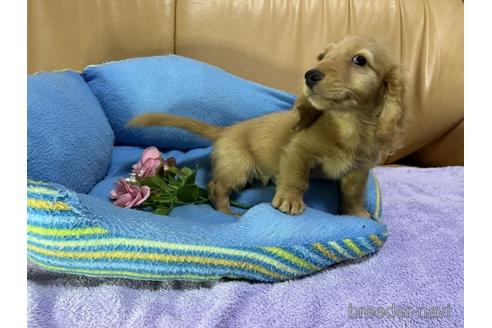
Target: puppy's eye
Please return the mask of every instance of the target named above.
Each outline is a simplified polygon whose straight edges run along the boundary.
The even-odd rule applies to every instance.
[[[366,65],[367,61],[365,57],[361,55],[357,55],[352,58],[352,62],[356,65],[361,67]]]

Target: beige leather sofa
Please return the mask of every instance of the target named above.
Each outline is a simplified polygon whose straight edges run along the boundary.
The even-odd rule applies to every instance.
[[[388,163],[397,161],[408,164],[426,166],[463,165],[463,140],[464,122],[463,99],[463,1],[456,0],[212,0],[28,0],[28,73],[69,68],[80,70],[87,65],[133,57],[173,53],[198,59],[220,67],[239,76],[273,87],[297,93],[301,85],[303,74],[315,61],[316,56],[328,41],[335,40],[347,34],[367,34],[383,39],[405,65],[408,73],[408,110],[413,114],[406,138],[406,146],[387,159]]]

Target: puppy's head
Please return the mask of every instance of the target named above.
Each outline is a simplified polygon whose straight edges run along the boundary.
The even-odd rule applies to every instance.
[[[399,65],[389,55],[374,39],[362,36],[347,36],[337,42],[329,44],[322,53],[317,56],[318,63],[305,73],[305,79],[303,87],[303,93],[312,107],[319,111],[332,110],[364,111],[365,117],[373,118],[377,125],[377,134],[379,142],[391,148],[395,133],[400,129],[403,117],[403,84]]]

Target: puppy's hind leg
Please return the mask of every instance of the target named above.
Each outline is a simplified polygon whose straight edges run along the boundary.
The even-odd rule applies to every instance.
[[[352,215],[369,218],[371,215],[364,206],[366,187],[369,173],[368,169],[356,169],[346,175],[340,179],[339,184],[341,194],[340,209],[341,214],[348,215]]]
[[[243,155],[244,156],[230,157],[226,159],[217,160],[214,167],[212,180],[208,184],[209,199],[216,209],[227,214],[232,214],[229,198],[231,192],[241,189],[245,186],[254,168],[254,163]]]
[[[226,185],[220,181],[215,180],[211,180],[208,185],[209,200],[212,203],[216,210],[222,211],[226,214],[233,214],[230,208],[230,204],[229,197],[230,192]]]

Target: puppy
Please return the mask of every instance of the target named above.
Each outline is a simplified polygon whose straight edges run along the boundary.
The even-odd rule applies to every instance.
[[[259,179],[265,184],[271,179],[276,185],[276,193],[272,202],[273,206],[283,212],[295,215],[304,212],[303,194],[307,188],[311,169],[318,166],[327,178],[339,181],[341,195],[340,210],[341,214],[371,217],[364,207],[364,198],[369,169],[377,164],[379,158],[393,149],[403,127],[403,84],[400,74],[400,67],[374,39],[360,36],[348,36],[335,43],[331,43],[318,57],[318,64],[306,73],[303,91],[296,101],[293,110],[273,113],[226,127],[213,126],[196,120],[162,113],[143,114],[130,121],[128,126],[173,126],[188,130],[213,141],[212,162],[212,178],[208,186],[210,200],[217,210],[230,213],[229,193],[244,187],[250,179]]]

